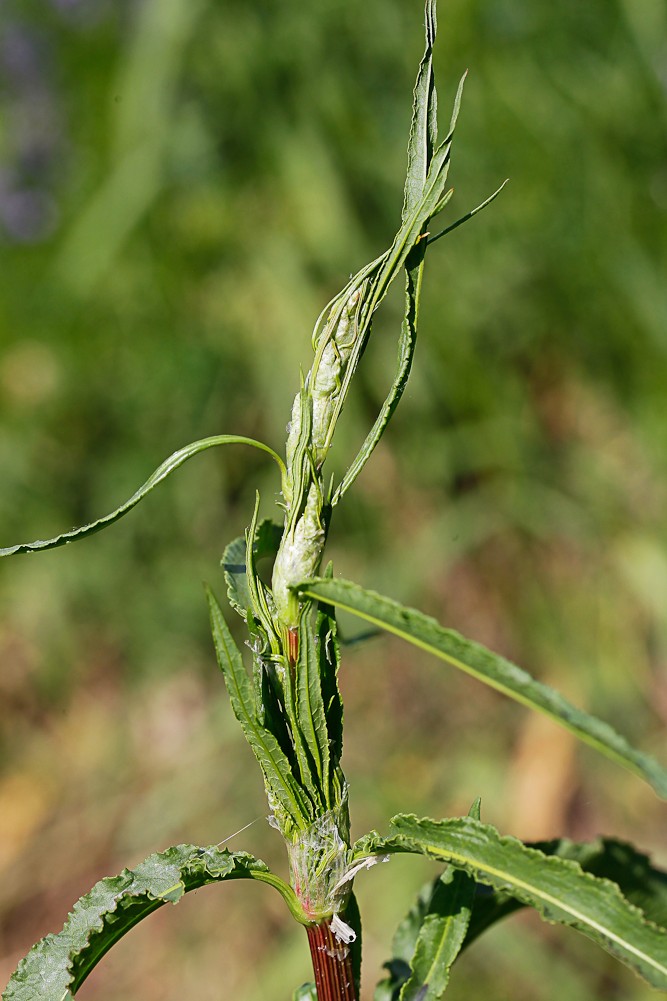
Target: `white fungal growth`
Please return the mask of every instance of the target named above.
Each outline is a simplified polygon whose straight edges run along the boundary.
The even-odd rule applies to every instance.
[[[291,418],[288,424],[288,436],[286,446],[286,455],[288,474],[289,472],[287,487],[291,488],[292,466],[295,453],[299,440],[301,432],[301,394],[297,393],[292,406]],[[285,504],[290,504],[292,499],[291,496],[284,496]]]
[[[342,382],[352,349],[358,334],[357,316],[362,290],[356,289],[350,296],[338,318],[334,330],[328,322],[318,342],[316,358],[310,374],[308,386],[312,400],[312,429],[311,438],[314,456],[317,466],[323,461],[328,439],[330,435],[335,406],[342,388]]]
[[[293,843],[288,845],[292,886],[308,918],[312,920],[320,920],[344,910],[349,894],[349,889],[337,887],[348,865],[349,851],[339,824],[343,822],[342,814],[338,819],[334,811],[329,811],[316,821]]]
[[[317,576],[326,537],[320,518],[321,497],[316,485],[312,482],[308,494],[305,510],[294,526],[293,530],[283,538],[274,564],[272,587],[276,609],[281,619],[291,627],[295,626],[298,620],[298,611],[290,587],[302,581]]]

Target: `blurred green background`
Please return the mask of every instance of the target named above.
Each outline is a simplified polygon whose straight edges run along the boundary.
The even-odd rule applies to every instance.
[[[311,327],[321,307],[353,272],[388,246],[399,220],[412,83],[423,45],[421,0],[282,0],[4,0],[0,14],[0,546],[47,536],[103,514],[125,499],[168,454],[191,440],[218,433],[250,434],[281,449],[300,364],[308,366]],[[429,252],[415,372],[394,423],[333,525],[330,550],[337,572],[420,607],[523,664],[663,759],[667,703],[667,280],[667,9],[662,0],[441,0],[437,68],[444,128],[459,75],[470,67],[450,178],[456,189],[445,223],[480,202],[508,175],[512,181],[492,208]],[[35,939],[60,926],[72,902],[96,880],[175,842],[216,843],[256,818],[262,818],[228,845],[251,850],[283,871],[282,844],[268,825],[259,774],[230,713],[209,640],[201,580],[222,586],[218,555],[248,523],[257,486],[271,515],[278,484],[272,463],[258,452],[240,448],[207,453],[190,463],[117,527],[80,545],[0,565],[0,983]],[[524,838],[615,834],[632,840],[667,866],[664,810],[640,781],[582,749],[551,725],[401,644],[384,639],[348,650],[342,674],[347,726],[345,760],[356,836],[402,809],[435,816],[463,813],[480,794],[484,819]],[[269,888],[240,884],[209,889],[157,914],[113,951],[78,995],[85,999],[283,999],[310,974],[306,940]],[[503,1001],[649,997],[639,981],[575,934],[542,925],[524,914],[482,938],[456,969],[449,996]],[[402,858],[357,880],[365,927],[365,999],[370,998],[395,924],[430,868]],[[349,461],[374,418],[393,370],[401,290],[384,306],[338,436],[334,467]]]

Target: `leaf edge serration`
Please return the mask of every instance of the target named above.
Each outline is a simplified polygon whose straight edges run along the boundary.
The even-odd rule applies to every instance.
[[[202,848],[193,845],[181,844],[151,855],[133,869],[125,868],[118,875],[104,877],[75,903],[61,931],[49,934],[36,943],[19,963],[2,995],[3,1001],[66,1001],[81,985],[92,968],[121,936],[142,918],[167,903],[177,903],[185,893],[209,883],[236,878],[273,879],[267,865],[246,852],[233,853],[214,846]],[[109,929],[118,922],[122,909],[128,910],[143,899],[147,902],[145,910],[123,928]],[[97,960],[86,963],[86,955],[95,949]],[[102,939],[106,930],[110,939],[106,945]]]

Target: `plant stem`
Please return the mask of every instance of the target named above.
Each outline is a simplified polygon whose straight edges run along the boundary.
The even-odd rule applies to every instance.
[[[336,939],[330,928],[330,921],[326,918],[322,923],[306,926],[313,967],[318,1001],[357,1001],[357,996],[352,966],[350,950]]]

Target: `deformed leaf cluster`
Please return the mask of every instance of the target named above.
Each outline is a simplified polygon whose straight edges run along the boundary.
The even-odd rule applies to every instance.
[[[132,497],[108,516],[50,539],[0,550],[2,556],[53,548],[97,532],[118,520],[191,456],[218,444],[242,443],[265,450],[280,469],[283,525],[259,519],[259,497],[246,535],[228,544],[222,560],[229,602],[246,624],[253,665],[249,673],[212,589],[207,590],[214,644],[233,710],[261,767],[274,824],[288,843],[292,888],[251,855],[183,845],[151,857],[135,869],[101,881],[76,904],[62,931],[39,942],[18,967],[2,997],[7,1001],[67,1001],[110,947],[147,914],[203,884],[241,878],[259,879],[278,889],[295,918],[305,924],[344,914],[351,934],[354,980],[360,977],[361,923],[352,889],[353,874],[382,854],[418,853],[447,864],[446,872],[424,891],[397,932],[387,976],[377,988],[376,1001],[436,1001],[446,991],[452,966],[462,949],[496,921],[523,906],[533,907],[543,918],[580,931],[661,990],[667,990],[667,877],[629,846],[609,840],[582,847],[566,840],[527,846],[480,822],[478,802],[467,817],[434,821],[403,814],[395,817],[390,838],[372,832],[350,847],[347,785],[341,769],[343,710],[337,679],[341,659],[335,611],[345,610],[428,651],[528,707],[543,712],[579,738],[648,781],[659,795],[667,799],[667,771],[604,723],[576,707],[522,669],[415,610],[319,570],[333,510],[359,474],[381,438],[405,388],[414,355],[424,261],[428,246],[485,207],[498,194],[433,236],[427,226],[452,197],[446,183],[463,84],[459,85],[446,138],[439,142],[432,53],[437,31],[435,0],[425,0],[426,42],[415,85],[401,225],[389,249],[353,276],[321,313],[313,333],[314,359],[294,401],[284,460],[264,443],[235,435],[218,435],[190,444],[167,459]],[[375,313],[393,280],[405,271],[406,293],[395,377],[373,426],[338,485],[325,479],[323,468],[354,374],[368,342]],[[317,996],[312,984],[294,994],[303,1001]],[[259,566],[263,560],[273,564],[270,585]]]

